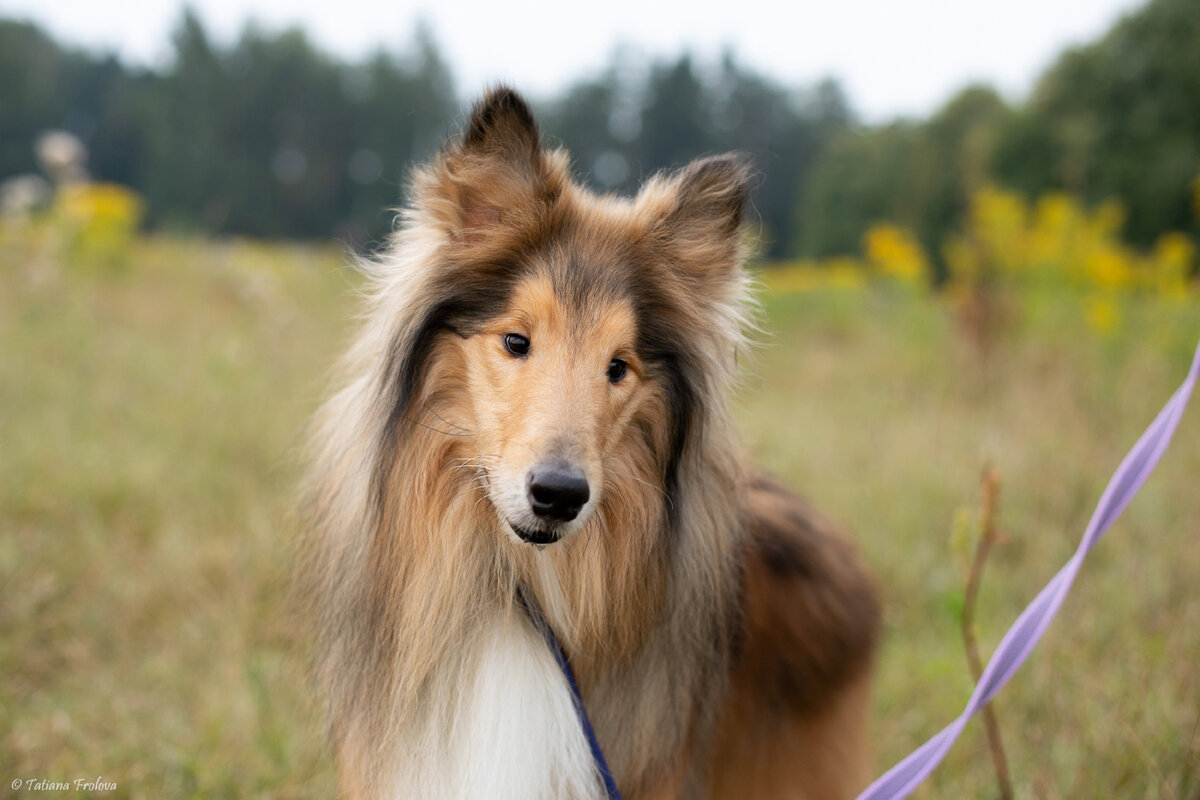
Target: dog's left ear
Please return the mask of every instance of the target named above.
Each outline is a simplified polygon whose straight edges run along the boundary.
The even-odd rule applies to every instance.
[[[473,234],[506,221],[519,222],[516,217],[534,210],[561,189],[542,149],[540,131],[528,103],[512,89],[502,86],[491,90],[474,106],[462,134],[445,148],[428,174],[418,177],[417,207],[432,214],[454,240],[471,239]]]
[[[639,195],[639,201],[657,220],[653,229],[654,240],[666,247],[686,279],[699,286],[719,291],[735,282],[745,253],[742,238],[742,219],[749,192],[751,170],[747,159],[743,155],[731,153],[697,160],[673,175],[652,180]]]
[[[539,128],[529,105],[518,93],[507,87],[502,86],[491,90],[474,106],[459,146],[460,150],[493,157],[518,169],[536,168],[541,156],[541,141]]]

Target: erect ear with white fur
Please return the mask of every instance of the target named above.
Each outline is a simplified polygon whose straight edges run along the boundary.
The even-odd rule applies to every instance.
[[[559,191],[542,149],[539,129],[529,106],[521,96],[506,86],[491,90],[474,106],[463,133],[446,147],[427,173],[418,174],[417,187],[417,208],[430,214],[454,238],[458,239],[534,210],[538,202]]]
[[[665,246],[684,278],[698,288],[720,293],[735,282],[745,254],[741,234],[742,217],[749,191],[750,170],[746,159],[738,154],[726,154],[697,160],[673,175],[651,181],[642,191],[638,203],[658,219],[652,229],[660,246]]]

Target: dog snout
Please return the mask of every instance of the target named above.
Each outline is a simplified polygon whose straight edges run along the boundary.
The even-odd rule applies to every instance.
[[[590,497],[590,489],[585,475],[580,468],[560,462],[536,465],[529,473],[527,479],[527,493],[531,509],[541,519],[559,522],[568,522],[574,519]]]

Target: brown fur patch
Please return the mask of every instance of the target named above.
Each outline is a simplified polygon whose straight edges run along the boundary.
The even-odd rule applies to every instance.
[[[869,696],[867,676],[881,621],[875,589],[854,549],[838,530],[776,481],[758,474],[748,488],[745,558],[744,634],[718,731],[713,797],[850,798],[866,784],[869,766],[865,724]]]
[[[847,538],[808,504],[775,481],[760,476],[750,489],[747,530],[749,539],[747,612],[748,629],[775,638],[768,650],[781,661],[779,687],[793,687],[785,693],[796,703],[820,705],[820,688],[835,688],[840,680],[854,677],[867,664],[876,642],[880,621],[876,591],[854,547]],[[746,656],[752,657],[753,646],[748,646]]]
[[[874,587],[850,541],[812,508],[776,482],[760,477],[752,484],[749,493],[746,551],[745,635],[736,669],[741,679],[751,683],[781,713],[818,711],[835,699],[839,689],[866,670],[879,632],[879,608]]]

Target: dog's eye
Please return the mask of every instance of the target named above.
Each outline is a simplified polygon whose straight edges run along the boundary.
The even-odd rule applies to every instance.
[[[518,357],[524,357],[529,354],[530,346],[530,342],[528,338],[519,334],[511,333],[503,335],[503,344],[506,350],[511,354]]]
[[[627,364],[623,359],[614,358],[610,363],[607,370],[607,375],[609,382],[615,384],[623,380],[627,372]]]

